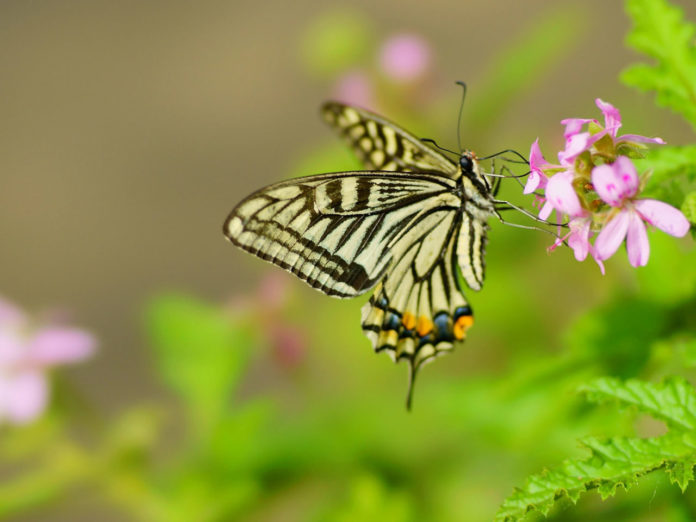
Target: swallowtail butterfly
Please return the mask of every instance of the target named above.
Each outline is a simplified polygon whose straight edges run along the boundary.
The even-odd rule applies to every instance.
[[[362,309],[362,328],[377,352],[387,351],[395,362],[405,358],[410,367],[410,382],[407,403],[409,407],[416,373],[423,364],[452,349],[455,342],[463,340],[473,321],[472,310],[463,292],[463,281],[473,290],[481,289],[484,278],[484,258],[488,217],[498,216],[490,183],[480,170],[476,156],[471,151],[464,151],[456,162],[393,123],[369,111],[335,102],[326,102],[321,109],[322,116],[352,147],[368,170],[315,175],[277,183],[261,189],[244,199],[232,210],[224,224],[224,235],[235,245],[290,272],[325,294],[348,299],[373,290],[372,296]]]

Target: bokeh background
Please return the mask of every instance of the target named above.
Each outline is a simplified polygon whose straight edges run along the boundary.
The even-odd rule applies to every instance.
[[[64,484],[4,512],[16,520],[338,520],[490,520],[504,497],[529,474],[576,453],[575,439],[601,429],[604,434],[631,429],[631,423],[601,409],[590,411],[571,391],[585,376],[606,373],[653,376],[663,371],[649,351],[637,362],[622,352],[600,368],[580,363],[585,347],[568,334],[594,310],[624,295],[651,295],[651,282],[693,243],[655,236],[651,265],[635,272],[621,253],[609,262],[603,278],[594,262],[576,263],[566,248],[547,255],[548,235],[491,224],[485,289],[468,295],[478,318],[465,344],[421,372],[412,413],[405,413],[406,368],[372,352],[359,327],[359,310],[366,298],[343,302],[326,298],[286,274],[234,248],[221,236],[221,224],[233,205],[256,188],[288,177],[356,167],[355,160],[318,117],[319,103],[333,96],[363,102],[420,135],[455,149],[460,79],[469,84],[462,125],[463,144],[483,156],[511,147],[526,155],[537,136],[548,158],[561,146],[563,117],[599,117],[593,101],[598,96],[620,107],[626,132],[660,136],[672,145],[694,142],[689,124],[618,81],[620,71],[639,57],[623,44],[630,24],[621,2],[534,0],[523,2],[445,1],[324,2],[34,1],[0,2],[0,237],[3,249],[0,294],[32,312],[58,309],[99,338],[99,349],[90,361],[60,373],[70,391],[63,392],[60,437],[83,437],[87,448],[99,447],[99,430],[146,403],[156,412],[131,421],[133,426],[157,424],[140,450],[137,473],[155,492],[157,510],[122,484],[91,488],[88,481],[54,480]],[[191,341],[181,361],[167,367],[155,346],[167,344],[169,314],[183,313],[178,307],[220,311],[245,334],[233,348],[243,353],[233,399],[224,394],[225,407],[254,419],[218,435],[187,438],[197,421],[175,381],[204,348]],[[410,80],[391,75],[378,58],[385,44],[402,33],[415,36],[429,53],[423,69]],[[558,519],[630,519],[632,506],[625,495],[612,503],[584,500],[580,511],[561,511]],[[233,490],[239,501],[226,511],[207,511],[211,501]],[[509,181],[503,195],[530,206],[519,186]],[[656,501],[649,520],[666,520],[670,503]],[[646,499],[659,487],[676,496],[664,480],[644,486]],[[696,5],[680,1],[688,19],[696,20]],[[195,460],[214,445],[222,453]],[[182,481],[173,487],[165,478],[178,472]],[[87,411],[89,421],[65,421]],[[106,464],[97,475],[115,473]],[[10,463],[2,477],[17,471]]]

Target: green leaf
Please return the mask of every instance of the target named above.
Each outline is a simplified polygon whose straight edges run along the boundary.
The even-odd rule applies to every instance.
[[[648,196],[658,198],[678,207],[683,204],[686,192],[696,189],[696,145],[687,146],[668,146],[650,149],[646,157],[634,160],[639,172],[651,171],[651,173],[641,197]]]
[[[649,357],[651,344],[661,336],[667,323],[668,317],[665,309],[652,301],[621,297],[606,305],[592,310],[579,318],[566,333],[567,344],[578,355],[589,355],[594,362],[602,365],[604,373],[627,378],[638,376]]]
[[[157,369],[164,382],[180,395],[187,405],[195,424],[201,422],[206,425],[218,418],[225,407],[244,367],[252,343],[249,333],[242,325],[236,324],[218,308],[187,297],[171,295],[157,298],[150,305],[147,314],[147,325],[156,357]]]
[[[566,497],[575,503],[582,493],[596,488],[603,500],[614,495],[619,486],[627,490],[636,483],[637,479],[649,472],[661,469],[667,470],[672,481],[678,483],[682,489],[693,479],[690,469],[696,457],[696,447],[679,432],[659,437],[647,439],[616,437],[609,439],[588,438],[580,443],[590,451],[590,456],[584,459],[567,459],[560,467],[530,476],[524,486],[505,500],[496,516],[497,521],[509,522],[523,519],[528,512],[535,510],[546,515],[557,500]]]
[[[689,221],[692,223],[696,223],[696,191],[687,194],[681,207],[681,210]]]
[[[595,489],[603,499],[614,495],[619,486],[627,490],[643,475],[661,469],[665,470],[671,482],[677,484],[683,491],[694,478],[693,469],[696,462],[696,391],[684,378],[672,377],[658,384],[634,380],[622,381],[611,378],[598,379],[580,388],[589,400],[596,402],[615,401],[624,406],[631,406],[665,422],[670,429],[666,435],[650,438],[615,437],[611,438],[588,438],[580,443],[591,453],[588,457],[566,460],[558,467],[529,477],[522,489],[517,489],[503,503],[495,519],[504,522],[522,520],[529,511],[537,511],[546,515],[558,499],[566,497],[575,504],[582,493]]]
[[[625,381],[613,378],[600,378],[589,384],[581,387],[581,391],[585,393],[588,399],[593,402],[600,402],[615,400],[626,406],[634,406],[640,411],[665,422],[669,428],[684,430],[696,430],[696,391],[685,379],[678,377],[672,377],[660,383],[656,384],[634,379]]]
[[[671,5],[665,0],[628,0],[626,5],[628,13],[634,23],[634,27],[627,37],[627,44],[657,61],[654,65],[638,64],[631,66],[623,72],[621,77],[625,84],[644,90],[651,90],[657,92],[657,103],[681,114],[696,128],[696,51],[694,45],[695,26],[684,20],[681,10]]]
[[[669,308],[670,314],[670,322],[674,320],[674,305],[691,301],[696,293],[696,262],[696,250],[685,241],[677,239],[658,230],[650,232],[650,262],[635,274],[639,283],[640,292],[644,299],[654,304]],[[672,330],[674,326],[668,326],[666,330]]]

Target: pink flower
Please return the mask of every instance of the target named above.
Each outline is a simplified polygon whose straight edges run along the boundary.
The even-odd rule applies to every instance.
[[[51,367],[83,360],[93,353],[96,344],[94,338],[88,333],[79,329],[55,325],[38,328],[31,328],[29,321],[18,309],[6,301],[0,300],[0,423],[4,420],[14,424],[24,424],[36,419],[46,408],[49,392],[47,373]]]
[[[423,75],[430,65],[431,55],[430,47],[424,39],[416,35],[402,34],[390,38],[383,44],[379,54],[379,62],[382,69],[386,74],[395,80],[400,81],[411,81]]]
[[[651,199],[634,199],[639,189],[639,179],[632,161],[625,156],[619,156],[613,164],[605,164],[595,167],[592,172],[592,182],[597,193],[603,201],[618,211],[599,233],[595,243],[598,258],[602,260],[609,258],[615,253],[625,238],[629,261],[633,267],[643,266],[647,263],[649,256],[649,244],[644,221],[676,237],[684,236],[691,226],[685,216],[677,209],[663,202]]]
[[[306,337],[302,330],[289,324],[278,323],[274,325],[269,332],[270,341],[273,355],[277,362],[284,368],[294,368],[300,366],[305,356],[307,343]]]
[[[545,189],[548,179],[542,169],[547,168],[550,166],[543,157],[537,139],[532,145],[530,151],[530,157],[529,162],[531,171],[523,191],[524,194],[528,194],[533,192],[538,189]]]
[[[340,77],[333,90],[333,98],[344,103],[370,109],[375,108],[375,98],[371,81],[365,72],[358,70],[354,70],[346,73]]]
[[[573,186],[574,174],[570,171],[564,171],[556,174],[549,179],[546,189],[546,193],[547,203],[560,212],[568,215],[572,217],[582,217],[588,214],[581,204],[575,189]]]
[[[604,116],[604,127],[595,119],[572,118],[561,120],[564,125],[565,148],[558,153],[559,165],[548,164],[541,153],[537,140],[532,144],[530,154],[530,175],[523,193],[530,193],[539,188],[546,190],[544,196],[535,195],[544,203],[539,213],[540,219],[547,220],[555,209],[559,228],[558,238],[551,250],[566,242],[573,249],[576,259],[581,261],[591,254],[604,274],[603,260],[613,255],[625,238],[630,262],[634,266],[646,265],[650,254],[645,222],[676,236],[684,236],[691,226],[683,214],[670,205],[651,199],[637,199],[640,181],[625,145],[640,147],[645,143],[664,144],[663,139],[632,135],[617,136],[622,123],[620,112],[614,106],[598,98],[594,101]],[[567,216],[569,232],[560,238],[561,224]],[[597,233],[594,245],[589,241]],[[576,160],[583,154],[582,163]]]
[[[619,110],[609,103],[598,98],[594,101],[604,115],[604,128],[595,134],[591,134],[587,131],[581,132],[583,126],[588,123],[600,124],[594,119],[569,118],[561,121],[566,127],[564,134],[566,141],[566,148],[557,155],[562,166],[571,166],[577,157],[585,151],[591,149],[593,145],[603,137],[607,135],[611,136],[615,144],[622,143],[638,144],[642,143],[665,144],[661,138],[650,138],[638,135],[629,135],[617,136],[618,131],[622,124]]]

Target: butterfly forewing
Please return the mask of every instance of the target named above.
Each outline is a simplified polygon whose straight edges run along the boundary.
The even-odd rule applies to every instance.
[[[235,244],[247,251],[292,272],[312,286],[329,295],[340,297],[352,297],[363,293],[376,285],[382,278],[392,259],[392,247],[411,223],[426,209],[442,205],[444,200],[456,203],[452,184],[435,176],[377,172],[355,172],[312,176],[271,185],[249,196],[233,209],[224,226],[225,235]]]
[[[345,105],[338,102],[327,102],[322,107],[321,112],[323,117],[348,143],[367,168],[372,170],[410,172],[428,172],[454,179],[460,174],[456,164],[438,151],[432,148],[407,131],[382,117],[360,108]]]

